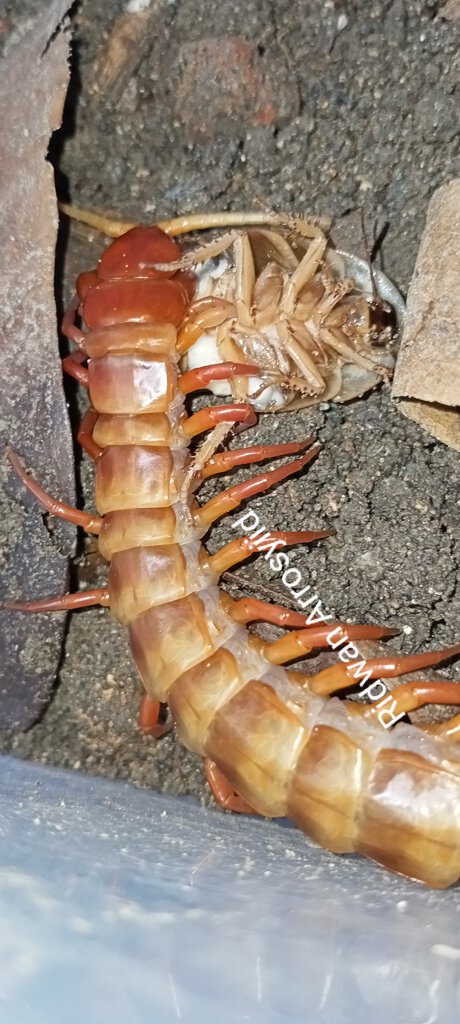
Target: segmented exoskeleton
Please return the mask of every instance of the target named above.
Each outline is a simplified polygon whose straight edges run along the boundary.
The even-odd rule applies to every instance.
[[[107,247],[96,269],[79,276],[76,297],[64,319],[63,329],[77,349],[63,364],[89,390],[92,408],[85,416],[78,438],[96,461],[96,515],[80,512],[53,500],[25,473],[13,452],[9,457],[24,482],[48,510],[98,535],[100,552],[110,563],[107,588],[17,606],[36,611],[107,603],[116,619],[127,626],[132,652],[146,691],[140,725],[161,736],[161,706],[167,704],[184,745],[205,758],[207,777],[219,802],[236,810],[252,809],[268,817],[287,816],[323,847],[339,853],[357,851],[391,869],[440,888],[460,878],[460,757],[454,741],[460,736],[460,717],[422,729],[399,723],[392,732],[383,728],[371,707],[330,695],[353,684],[349,666],[343,662],[309,677],[282,666],[325,643],[332,626],[306,625],[307,617],[251,598],[235,601],[217,588],[221,573],[259,548],[256,539],[238,537],[211,557],[200,543],[212,522],[254,495],[301,469],[318,451],[311,441],[217,452],[227,431],[237,423],[248,426],[256,420],[252,408],[243,402],[207,408],[187,415],[185,397],[214,380],[259,373],[260,366],[228,362],[179,372],[180,332],[196,285],[193,273],[156,268],[180,259],[179,245],[157,227],[134,228]],[[193,494],[204,479],[242,464],[297,453],[295,461],[223,491],[200,507]],[[458,704],[458,683],[408,683],[392,692],[401,713],[428,703]],[[437,663],[460,650],[455,649],[407,657],[388,655],[366,662],[371,676],[395,676]],[[260,619],[295,629],[270,644],[247,632],[246,623]],[[381,638],[390,632],[380,627],[339,624],[349,639]],[[271,533],[271,541],[293,544],[327,537],[328,532]],[[209,429],[211,433],[193,456],[190,441]],[[82,318],[82,330],[75,323],[76,313]]]

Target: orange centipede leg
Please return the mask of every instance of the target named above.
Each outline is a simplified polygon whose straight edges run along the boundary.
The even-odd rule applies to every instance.
[[[110,602],[108,588],[97,588],[99,589],[89,590],[72,594],[66,594],[59,596],[51,596],[46,598],[24,602],[9,601],[1,603],[3,608],[24,612],[37,612],[66,611],[98,605],[108,606]]]
[[[439,738],[447,738],[451,742],[456,743],[460,743],[460,714],[456,714],[446,721],[438,722],[440,723],[420,724],[419,727],[424,731]]]
[[[183,374],[178,380],[178,386],[181,392],[186,395],[205,387],[212,381],[226,379],[237,376],[257,376],[261,373],[261,369],[257,365],[232,362],[224,362],[202,366],[194,369]]]
[[[327,624],[322,626],[304,629],[284,636],[271,643],[267,643],[263,649],[264,656],[272,663],[280,665],[305,655],[318,648],[327,648],[329,644],[327,638],[332,630],[336,631],[339,626]],[[343,641],[370,639],[377,639],[395,635],[395,631],[376,626],[346,624],[340,627],[343,632]],[[349,685],[349,678],[346,683]]]
[[[220,807],[239,813],[253,814],[257,813],[234,789],[224,774],[217,766],[215,762],[209,758],[205,758],[203,766],[207,782],[216,801]]]
[[[221,599],[228,614],[236,621],[243,624],[259,620],[283,627],[304,627],[310,636],[320,636],[324,634],[318,632],[317,626],[308,622],[309,617],[281,606],[268,603],[252,597],[242,598],[238,600],[233,599],[227,594],[221,594]],[[344,639],[351,639],[349,633],[350,629],[361,631],[354,634],[354,639],[380,639],[395,636],[399,631],[389,628],[371,625],[357,625],[341,622],[336,622],[320,628],[328,633],[338,629],[342,630]]]
[[[74,508],[54,498],[39,485],[34,479],[23,467],[17,454],[7,447],[6,454],[15,472],[25,487],[50,514],[84,528],[89,533],[98,534],[102,525],[102,518]]]
[[[319,450],[317,445],[305,455],[298,459],[291,462],[286,465],[259,475],[225,490],[208,501],[195,514],[195,518],[203,525],[209,525],[217,519],[238,507],[245,499],[268,489],[273,485],[296,473],[315,457]]]
[[[252,426],[257,422],[257,417],[254,411],[250,405],[246,403],[236,403],[219,406],[209,407],[198,411],[182,423],[182,432],[186,437],[191,438],[205,431],[214,427],[220,423],[226,422],[230,425],[237,423],[244,423],[244,428]]]
[[[84,333],[75,325],[75,315],[80,304],[80,300],[79,295],[75,294],[65,312],[61,324],[61,333],[77,345],[81,346],[85,337]]]
[[[166,711],[167,706],[154,699],[149,694],[145,693],[141,699],[138,718],[138,726],[141,731],[158,738],[168,733],[172,730],[174,724],[172,719],[164,720],[164,716]]]
[[[361,676],[367,679],[374,677],[390,678],[436,665],[460,653],[460,644],[440,651],[404,656],[386,654],[378,658],[366,660],[357,658],[362,669]],[[356,669],[356,663],[342,663],[326,669],[312,677],[312,687],[315,693],[331,693],[337,688],[342,688],[345,679],[352,685],[356,683],[358,677],[353,674]]]
[[[62,367],[64,372],[65,372],[83,386],[88,387],[88,371],[85,367],[81,365],[87,358],[87,354],[81,351],[71,353],[62,360]]]
[[[201,478],[205,479],[228,471],[235,467],[272,458],[281,457],[285,455],[295,454],[303,450],[315,441],[313,437],[308,437],[304,441],[272,445],[256,445],[240,449],[229,450],[213,455],[201,471]]]
[[[336,681],[328,685],[324,679],[319,683],[316,682],[317,677],[297,670],[292,670],[288,669],[287,674],[290,681],[294,684],[305,688],[315,694],[320,696],[327,697],[342,690],[349,689],[351,684],[348,678],[342,679],[340,683]],[[348,700],[343,703],[351,706],[351,711],[360,714],[367,710],[367,706],[359,703],[354,700]],[[260,650],[266,655],[265,651],[261,646]]]
[[[394,688],[391,692],[391,696],[396,702],[396,712],[400,714],[414,711],[428,704],[451,705],[460,704],[460,683],[441,680],[429,681],[415,680]],[[368,713],[374,709],[365,708]]]
[[[80,445],[95,462],[100,458],[103,452],[103,448],[98,445],[94,440],[92,436],[92,432],[98,416],[97,412],[93,409],[88,409],[85,413],[80,424],[77,435],[77,440]]]
[[[255,538],[247,537],[241,537],[231,541],[213,555],[208,557],[208,563],[213,572],[220,576],[223,572],[247,558],[255,552],[261,553],[266,550],[272,548],[274,552],[278,547],[307,543],[326,538],[333,535],[333,531],[302,531],[270,532],[270,534]]]

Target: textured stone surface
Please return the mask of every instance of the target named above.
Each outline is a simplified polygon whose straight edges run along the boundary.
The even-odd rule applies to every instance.
[[[431,199],[413,277],[409,288],[404,330],[394,378],[392,392],[395,397],[407,397],[417,402],[402,402],[402,409],[456,449],[460,449],[460,303],[460,255],[459,250],[460,224],[460,179],[455,179],[440,188]],[[425,403],[442,405],[442,409],[425,409]]]
[[[54,290],[55,251],[58,223],[53,170],[46,157],[50,134],[59,127],[68,81],[68,34],[55,31],[66,10],[65,0],[58,0],[36,19],[22,26],[25,34],[10,38],[8,52],[1,64],[0,106],[2,129],[2,162],[0,240],[1,375],[0,416],[0,540],[1,598],[36,597],[45,593],[65,591],[68,578],[68,557],[72,549],[73,529],[56,523],[47,527],[43,513],[24,491],[4,457],[6,443],[13,447],[43,483],[69,503],[75,499],[73,448],[62,384]],[[0,609],[0,727],[28,727],[42,712],[52,690],[60,661],[65,617],[28,616]]]
[[[460,258],[458,241],[460,234],[460,179],[454,179],[441,187],[433,196],[429,204],[426,224],[422,237],[413,276],[408,293],[404,331],[393,384],[393,395],[398,396],[412,396],[428,401],[437,401],[444,405],[453,406],[460,404]]]

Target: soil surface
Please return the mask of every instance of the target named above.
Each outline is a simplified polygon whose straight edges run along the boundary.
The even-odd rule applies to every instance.
[[[187,211],[251,208],[256,197],[275,210],[332,214],[349,237],[347,249],[358,249],[353,211],[363,206],[369,227],[389,225],[383,248],[385,270],[404,292],[411,277],[430,195],[458,172],[458,22],[442,19],[441,4],[432,2],[256,0],[208,5],[196,0],[136,2],[85,0],[73,9],[73,76],[64,125],[51,144],[60,195],[77,205],[149,222]],[[351,621],[380,623],[402,629],[389,647],[409,653],[458,641],[460,537],[458,455],[402,416],[384,388],[345,407],[333,403],[291,414],[264,416],[245,444],[319,436],[322,453],[306,472],[251,503],[266,529],[336,528],[338,535],[311,548],[294,550],[290,559],[333,615]],[[25,734],[3,735],[2,748],[20,756],[107,776],[129,778],[138,785],[209,799],[198,759],[185,751],[173,733],[158,742],[139,733],[136,724],[140,687],[129,654],[126,634],[103,609],[70,615],[60,675],[53,700],[41,721]],[[223,582],[232,591],[287,601],[286,590],[260,556]],[[104,240],[72,226],[62,266],[63,296],[70,295],[76,272],[93,265]],[[107,571],[89,547],[82,549],[73,575],[85,586],[100,586]],[[28,17],[36,3],[7,4],[4,14],[8,30]],[[83,501],[92,507],[92,468],[84,457],[77,468]],[[232,517],[212,530],[207,547],[213,551],[232,535]],[[460,680],[459,662],[444,674]],[[79,400],[72,388],[69,393],[74,414]],[[233,474],[234,482],[250,474]]]

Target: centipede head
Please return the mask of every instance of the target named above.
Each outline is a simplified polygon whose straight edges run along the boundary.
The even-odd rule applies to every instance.
[[[112,242],[101,256],[97,268],[82,273],[77,280],[77,291],[80,301],[80,313],[89,329],[108,326],[122,321],[145,323],[160,319],[179,325],[195,292],[195,275],[185,270],[158,270],[153,264],[176,263],[181,256],[181,250],[178,244],[157,226],[139,226],[131,229]]]

